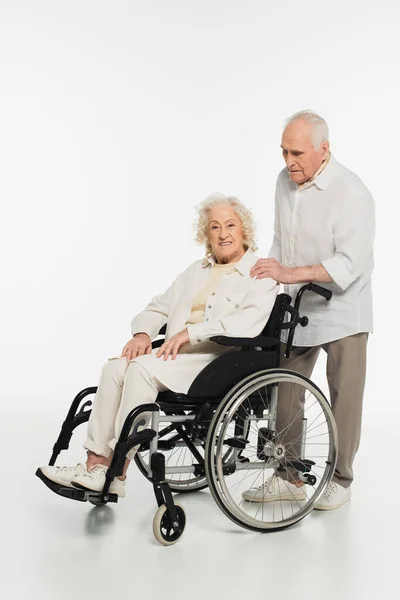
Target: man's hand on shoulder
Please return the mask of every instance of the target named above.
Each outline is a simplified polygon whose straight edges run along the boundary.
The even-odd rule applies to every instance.
[[[250,275],[252,277],[256,277],[257,279],[270,278],[280,283],[288,284],[292,282],[292,278],[291,269],[279,263],[276,259],[272,258],[268,258],[266,259],[259,259],[255,265],[251,268]]]

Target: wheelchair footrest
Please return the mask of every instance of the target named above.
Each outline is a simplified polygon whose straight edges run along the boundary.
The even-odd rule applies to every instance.
[[[287,461],[286,466],[290,467],[296,470],[301,473],[306,473],[310,472],[312,468],[315,464],[313,461],[306,459],[302,460],[293,460]]]
[[[45,485],[55,493],[63,497],[82,502],[90,501],[93,503],[106,504],[101,499],[102,492],[98,492],[60,485],[47,478],[43,473],[39,467],[35,473],[38,478],[42,480]],[[107,502],[115,503],[118,502],[118,494],[109,493],[107,496]]]

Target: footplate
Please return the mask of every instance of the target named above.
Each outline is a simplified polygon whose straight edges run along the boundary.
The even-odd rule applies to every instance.
[[[102,492],[97,492],[71,487],[63,486],[52,481],[44,475],[39,467],[35,473],[38,478],[42,480],[45,485],[55,493],[63,497],[82,502],[88,501],[94,504],[105,504],[109,502],[115,503],[118,502],[118,495],[111,493],[107,494],[107,502],[101,500]]]
[[[296,470],[301,473],[307,473],[311,471],[313,466],[315,465],[315,462],[307,459],[302,459],[304,460],[287,460],[286,465],[286,466]]]

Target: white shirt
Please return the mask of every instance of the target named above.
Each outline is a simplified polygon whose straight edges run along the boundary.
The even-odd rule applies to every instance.
[[[309,323],[304,329],[299,325],[296,329],[294,340],[295,346],[315,346],[362,332],[371,332],[373,327],[372,306],[371,275],[373,268],[373,246],[375,223],[373,198],[361,180],[353,173],[340,164],[331,156],[329,163],[310,185],[300,188],[290,180],[286,167],[278,176],[275,201],[275,225],[273,242],[269,256],[290,267],[322,264],[334,282],[319,284],[333,291],[333,297],[329,302],[312,292],[304,293],[300,307],[300,315],[309,317]],[[298,290],[303,284],[285,285],[285,292],[294,298]]]

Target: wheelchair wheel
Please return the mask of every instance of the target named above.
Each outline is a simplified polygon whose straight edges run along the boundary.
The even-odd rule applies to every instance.
[[[184,509],[180,504],[176,503],[175,505],[177,514],[178,525],[178,529],[174,530],[170,519],[167,513],[167,508],[165,504],[161,505],[156,512],[153,522],[153,532],[156,539],[161,545],[173,545],[179,540],[185,528],[186,522],[186,515]]]
[[[235,523],[250,530],[262,532],[282,529],[294,524],[306,516],[312,509],[324,492],[333,475],[337,457],[337,433],[334,418],[329,405],[322,392],[307,378],[297,373],[281,369],[259,371],[239,382],[226,396],[215,413],[209,429],[206,445],[206,472],[211,492],[221,510]],[[305,483],[299,489],[295,485],[299,480]],[[238,435],[238,428],[243,430],[244,435]]]
[[[165,464],[166,468],[170,467],[179,468],[191,467],[193,465],[199,465],[198,461],[186,444],[180,437],[176,430],[169,433],[165,436],[162,436],[162,431],[160,431],[160,451],[165,455]],[[169,485],[171,491],[178,493],[185,493],[199,491],[208,487],[207,479],[204,472],[197,474],[196,473],[180,472],[181,473],[166,474],[165,480]],[[141,473],[148,479],[148,470],[149,450],[136,452],[134,459]],[[195,445],[197,451],[204,457],[205,440],[196,440]],[[168,449],[162,448],[162,444],[172,446]],[[163,428],[168,427],[168,423],[165,423]]]

